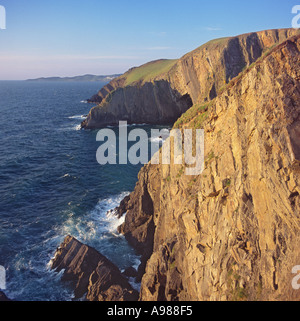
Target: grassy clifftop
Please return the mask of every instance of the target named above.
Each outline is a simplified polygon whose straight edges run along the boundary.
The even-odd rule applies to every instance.
[[[129,86],[134,84],[137,83],[142,83],[149,82],[156,78],[158,76],[166,73],[175,65],[178,60],[176,59],[172,60],[166,59],[160,59],[162,60],[158,60],[147,63],[139,67],[136,67],[131,69],[119,78],[125,78],[125,83],[124,81],[125,86]]]

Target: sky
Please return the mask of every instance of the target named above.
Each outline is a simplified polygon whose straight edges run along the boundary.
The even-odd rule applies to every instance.
[[[71,76],[89,74],[106,75],[125,72],[130,68],[156,59],[167,58],[178,58],[212,39],[268,29],[283,28],[290,28],[293,16],[292,7],[300,2],[295,0],[253,0],[249,1],[233,0],[138,0],[0,0],[0,5],[4,7],[6,12],[6,29],[0,30],[0,80],[21,80],[30,78],[60,76]]]

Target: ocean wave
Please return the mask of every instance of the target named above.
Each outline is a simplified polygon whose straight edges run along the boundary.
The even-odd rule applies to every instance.
[[[68,125],[70,126],[65,126],[65,125],[59,128],[58,127],[58,131],[79,131],[83,128],[81,128],[81,124],[77,124],[72,126]]]
[[[75,116],[70,116],[67,118],[72,119],[76,119],[83,120],[87,118],[87,115],[73,115]]]
[[[118,127],[138,127],[149,126],[149,124],[145,123],[140,124],[134,123],[128,123],[130,124],[126,123],[128,124],[116,125],[118,124],[114,125],[108,125],[105,127],[113,127],[111,128]]]
[[[118,195],[113,196],[100,200],[93,210],[85,215],[81,217],[76,217],[73,212],[69,212],[68,217],[63,226],[62,234],[66,235],[70,234],[84,242],[93,241],[96,237],[97,240],[104,239],[112,237],[124,237],[117,232],[117,228],[125,221],[125,216],[118,218],[114,213],[113,209],[119,205],[119,204],[125,196],[129,195],[129,192],[123,192]]]
[[[131,123],[133,124],[128,124],[128,127],[137,127],[150,126],[150,125],[146,123],[137,124],[135,123]]]
[[[109,232],[115,236],[118,237],[122,235],[117,232],[118,227],[124,223],[125,221],[125,215],[121,216],[123,217],[118,218],[114,210],[111,210],[106,213],[107,220],[108,224],[108,232]]]
[[[63,272],[57,273],[51,269],[51,260],[49,260],[53,254],[51,253],[58,241],[58,236],[54,235],[41,242],[43,251],[40,251],[39,245],[32,246],[28,246],[22,251],[15,255],[8,268],[10,275],[7,285],[7,290],[6,292],[9,297],[17,301],[27,300],[28,301],[37,301],[46,298],[51,301],[60,300],[71,301],[73,296],[73,291],[62,283],[61,279]],[[48,287],[44,287],[46,283]]]
[[[60,225],[56,233],[62,236],[71,235],[81,242],[94,248],[104,255],[121,269],[125,269],[132,265],[137,269],[140,263],[140,257],[135,253],[134,249],[130,247],[124,236],[117,231],[118,227],[125,221],[125,215],[120,218],[114,214],[113,209],[118,206],[123,198],[129,194],[129,192],[121,192],[123,193],[99,200],[94,209],[83,215],[78,216],[76,213],[75,207],[69,206],[64,215],[66,215],[66,219],[63,224]]]
[[[128,281],[132,287],[134,289],[139,292],[140,292],[141,287],[141,283],[136,282],[136,279],[132,277],[131,276],[128,280]]]
[[[68,173],[64,175],[59,178],[63,178],[70,177],[70,173],[69,175]]]

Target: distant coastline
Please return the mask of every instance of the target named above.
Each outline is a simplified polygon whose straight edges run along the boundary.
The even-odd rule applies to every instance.
[[[25,81],[33,82],[37,82],[50,81],[54,82],[58,81],[71,82],[83,81],[98,82],[108,82],[121,75],[117,74],[109,75],[95,75],[87,74],[85,75],[70,77],[44,77],[33,79],[28,79]]]

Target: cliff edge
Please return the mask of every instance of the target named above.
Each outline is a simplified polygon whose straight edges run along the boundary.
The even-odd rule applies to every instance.
[[[290,38],[269,50],[236,77],[230,80],[226,87],[218,90],[220,94],[204,104],[197,103],[175,123],[175,128],[205,128],[205,169],[201,175],[192,177],[184,175],[183,165],[146,165],[139,174],[138,182],[135,189],[121,206],[126,213],[125,223],[119,229],[127,239],[143,256],[140,272],[142,276],[140,300],[200,301],[205,300],[300,300],[300,292],[292,288],[292,268],[300,263],[300,196],[300,35]],[[273,42],[271,36],[267,38],[270,46]],[[232,60],[235,65],[237,60],[232,56]]]
[[[113,80],[88,101],[97,103],[97,106],[92,108],[87,118],[82,124],[82,128],[89,129],[100,128],[109,125],[117,125],[121,119],[129,123],[172,124],[194,104],[208,102],[215,98],[226,86],[230,81],[257,60],[268,50],[290,37],[298,33],[296,29],[276,29],[251,33],[238,36],[213,40],[207,43],[176,60],[159,60],[151,62],[136,68],[131,69],[123,75]]]

